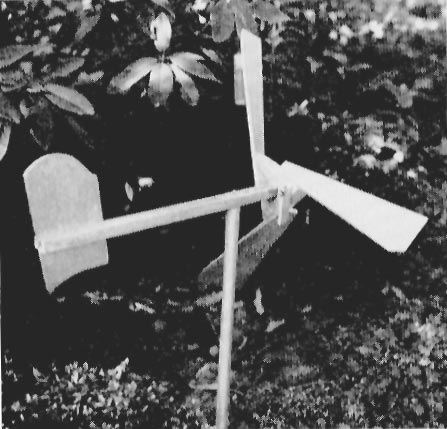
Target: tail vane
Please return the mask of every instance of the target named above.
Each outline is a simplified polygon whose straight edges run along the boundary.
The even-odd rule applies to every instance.
[[[28,201],[44,278],[47,289],[50,293],[65,280],[85,270],[108,264],[108,253],[106,241],[103,240],[78,247],[47,253],[39,245],[40,240],[72,230],[78,227],[101,222],[103,218],[97,177],[89,171],[78,161],[74,157],[63,154],[49,154],[40,158],[29,166],[24,174],[24,178]]]

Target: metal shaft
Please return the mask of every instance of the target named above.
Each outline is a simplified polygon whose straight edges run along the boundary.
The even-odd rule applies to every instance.
[[[223,290],[221,317],[219,360],[218,385],[216,411],[216,429],[228,429],[228,414],[230,398],[231,358],[234,302],[235,296],[235,287],[237,263],[240,213],[240,208],[232,208],[226,212],[225,229],[225,252],[224,257]]]

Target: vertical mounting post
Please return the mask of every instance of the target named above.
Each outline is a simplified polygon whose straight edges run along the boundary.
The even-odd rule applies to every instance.
[[[227,211],[225,221],[225,245],[223,277],[223,291],[221,317],[219,358],[218,381],[218,385],[216,405],[216,429],[228,429],[228,414],[230,398],[231,362],[232,337],[233,325],[233,313],[235,294],[235,287],[237,264],[240,214],[240,208],[234,208]]]

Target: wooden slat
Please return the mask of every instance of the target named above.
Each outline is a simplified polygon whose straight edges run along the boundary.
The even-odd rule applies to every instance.
[[[228,210],[229,209],[251,204],[276,195],[277,188],[273,187],[258,188],[254,187],[188,202],[182,203],[147,211],[105,220],[99,223],[80,226],[67,233],[61,233],[41,235],[37,237],[37,246],[41,253],[53,252],[68,248],[73,248],[88,243],[126,235],[153,228]]]

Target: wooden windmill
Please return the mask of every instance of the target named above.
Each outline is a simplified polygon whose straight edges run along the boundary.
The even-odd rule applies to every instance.
[[[242,282],[257,266],[268,249],[287,229],[295,215],[294,206],[306,195],[314,199],[390,252],[402,252],[406,250],[427,221],[426,217],[287,161],[280,165],[265,155],[261,40],[244,29],[241,34],[242,64],[255,186],[193,201],[105,220],[103,218],[97,177],[73,157],[63,154],[49,154],[32,163],[23,174],[35,235],[35,245],[38,250],[46,287],[50,293],[63,282],[76,274],[108,263],[107,239],[219,212],[226,212],[225,237],[225,252],[202,271],[198,279],[204,283],[223,275],[222,308],[216,422],[217,429],[227,428],[228,416],[233,312],[235,285]],[[240,206],[261,202],[263,222],[239,240],[239,222]],[[244,276],[238,270],[238,255],[240,264],[245,265]]]

